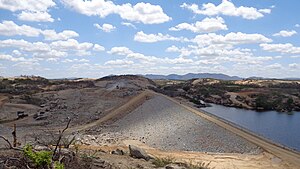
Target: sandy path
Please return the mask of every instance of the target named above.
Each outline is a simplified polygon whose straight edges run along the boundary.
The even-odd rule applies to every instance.
[[[158,94],[178,104],[200,116],[234,133],[248,140],[261,147],[272,154],[273,154],[282,159],[296,165],[296,166],[300,168],[300,153],[281,147],[275,144],[253,134],[246,131],[244,131],[215,117],[211,116],[185,105],[181,104],[176,100],[167,96],[160,94]]]
[[[92,128],[93,127],[101,124],[110,120],[114,120],[121,117],[131,111],[132,111],[139,106],[146,100],[152,96],[153,94],[154,93],[147,91],[145,91],[130,99],[123,105],[114,109],[108,111],[111,111],[105,116],[91,123],[84,125],[75,127],[68,129],[68,132],[81,131]]]
[[[275,156],[267,152],[265,152],[255,155],[244,154],[232,153],[209,153],[186,151],[165,151],[154,148],[135,140],[124,140],[123,143],[117,145],[101,146],[79,146],[80,149],[85,150],[101,150],[106,152],[110,152],[117,149],[121,149],[128,152],[128,145],[135,145],[145,150],[149,154],[154,157],[161,158],[172,158],[176,162],[180,162],[191,163],[196,164],[201,162],[210,163],[209,167],[217,169],[298,169],[298,167],[281,160]]]
[[[146,150],[146,152],[156,157],[164,158],[171,157],[175,159],[176,161],[181,162],[191,163],[195,164],[201,162],[210,163],[210,167],[215,167],[215,169],[271,169],[269,168],[276,169],[295,169],[299,167],[288,164],[269,153],[265,152],[255,155],[244,154],[232,153],[205,153],[201,152],[181,151],[164,151],[152,148],[144,144],[131,140],[127,140],[123,142],[127,146],[130,144],[136,145]]]

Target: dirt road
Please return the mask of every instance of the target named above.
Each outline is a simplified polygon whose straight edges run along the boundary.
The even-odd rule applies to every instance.
[[[138,95],[130,99],[123,105],[114,109],[107,111],[110,111],[110,113],[107,113],[107,115],[101,118],[100,119],[88,124],[75,127],[68,129],[68,132],[79,131],[77,132],[92,128],[93,127],[104,123],[110,120],[114,120],[121,117],[126,114],[133,110],[142,104],[144,104],[142,103],[153,95],[153,93],[148,91],[144,91]]]

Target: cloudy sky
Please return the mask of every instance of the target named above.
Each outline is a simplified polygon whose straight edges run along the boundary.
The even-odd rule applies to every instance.
[[[38,75],[50,78],[73,77],[90,77],[95,78],[111,74],[149,74],[222,73],[244,77],[254,76],[271,77],[300,77],[300,1],[296,0],[281,1],[273,0],[191,0],[187,1],[177,0],[138,1],[134,0],[45,0],[0,0],[0,76]]]

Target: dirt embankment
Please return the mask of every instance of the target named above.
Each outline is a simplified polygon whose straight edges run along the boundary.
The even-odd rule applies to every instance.
[[[104,123],[110,123],[117,120],[118,119],[120,119],[127,114],[135,109],[141,105],[147,100],[151,98],[153,94],[152,93],[148,91],[144,91],[138,95],[128,100],[126,103],[119,107],[117,107],[109,111],[109,113],[100,119],[88,124],[76,127],[72,127],[69,131],[81,131],[90,129],[90,131],[93,131],[93,127],[95,127]]]
[[[238,135],[255,144],[261,147],[268,152],[272,154],[289,163],[291,163],[300,168],[300,153],[294,151],[280,146],[262,138],[247,131],[241,129],[237,127],[222,120],[199,111],[192,108],[186,105],[180,103],[176,100],[167,96],[163,95],[161,95],[184,107],[194,113],[228,130]]]
[[[107,133],[118,133],[117,136],[123,135],[125,145],[132,144],[137,145],[143,148],[152,155],[158,157],[172,157],[179,161],[183,161],[187,162],[191,161],[198,162],[211,162],[211,167],[222,168],[239,168],[243,169],[262,168],[281,168],[294,169],[299,168],[299,154],[295,152],[285,149],[252,134],[242,130],[219,119],[205,114],[185,105],[170,97],[152,92],[153,97],[131,112],[123,117],[118,119],[107,127],[100,130],[107,136]],[[107,144],[103,147],[97,145],[97,137],[93,136],[93,141],[89,140],[89,146],[84,146],[84,149],[106,149],[107,151],[119,148],[127,149],[119,142],[115,145],[111,145]],[[260,153],[251,154],[251,148],[240,153],[241,149],[235,153],[229,153],[229,149],[233,150],[241,145],[242,149],[246,147],[252,147],[253,143],[267,150]],[[215,151],[213,152],[193,152],[193,149],[200,151]],[[125,139],[136,139],[129,141]],[[219,153],[223,151],[228,153]],[[107,140],[114,139],[111,137]],[[208,129],[212,126],[212,130]],[[206,141],[203,141],[205,137]]]
[[[140,140],[153,147],[168,150],[197,151],[214,152],[247,153],[256,154],[260,152],[259,148],[256,146],[217,125],[206,120],[198,116],[192,112],[169,100],[162,96],[152,93],[153,97],[135,109],[125,116],[105,127],[98,126],[100,130],[95,130],[104,133],[118,133],[117,136],[122,135],[128,138]],[[131,107],[123,107],[127,109]]]

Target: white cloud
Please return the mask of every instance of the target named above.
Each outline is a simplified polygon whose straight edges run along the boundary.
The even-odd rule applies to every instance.
[[[212,59],[209,59],[207,60],[211,62],[209,63],[214,63],[223,64],[228,63],[232,64],[233,63],[235,65],[239,64],[240,65],[259,65],[263,64],[267,61],[269,61],[273,60],[273,57],[267,56],[254,56],[250,53],[246,53],[242,55],[243,54],[236,54],[232,53],[234,54],[221,55]]]
[[[12,21],[2,21],[4,22],[0,23],[0,35],[11,36],[19,35],[22,36],[22,35],[31,37],[35,37],[39,36],[41,30],[39,29],[34,28],[30,26],[24,25],[19,26]]]
[[[96,51],[105,51],[105,48],[102,46],[98,44],[94,44],[93,50]]]
[[[139,60],[141,63],[146,64],[181,64],[190,63],[194,62],[190,59],[188,59],[180,57],[172,59],[165,57],[167,58],[162,58],[154,56],[147,56],[141,53],[136,53],[130,50],[129,48],[125,47],[114,47],[107,53],[114,54],[124,56],[126,56],[126,58],[131,59]],[[122,61],[117,61],[120,62]]]
[[[84,63],[91,62],[89,60],[85,59],[66,59],[61,62],[67,63],[71,63],[75,62],[80,63]]]
[[[13,55],[17,56],[21,56],[23,54],[21,52],[17,50],[13,50],[12,53]]]
[[[26,0],[26,3],[25,1],[15,0],[0,0],[0,8],[9,10],[13,12],[21,10],[38,11],[47,11],[47,9],[56,5],[53,1],[54,0]]]
[[[50,46],[48,44],[41,42],[33,42],[33,43],[26,41],[22,39],[20,40],[11,39],[7,39],[5,40],[0,40],[0,47],[5,48],[18,48],[16,49],[28,52],[47,52],[51,50]]]
[[[160,61],[163,60],[154,56],[145,56],[144,54],[140,53],[133,53],[135,52],[132,53],[127,55],[127,58],[135,59],[136,60],[140,60],[142,62],[146,63],[157,62],[159,59]]]
[[[76,40],[72,39],[69,39],[65,41],[55,41],[50,43],[36,42],[29,42],[22,39],[20,40],[11,39],[7,39],[5,40],[0,40],[0,48],[11,48],[19,50],[23,52],[25,52],[30,56],[32,56],[36,58],[56,58],[65,57],[69,55],[73,55],[82,56],[91,55],[91,50],[93,49],[94,45],[94,44],[86,42],[80,43]],[[96,48],[100,48],[99,46],[96,45]]]
[[[38,58],[58,58],[65,57],[69,54],[66,52],[65,52],[57,50],[50,49],[49,51],[43,52],[36,52],[32,54],[33,57]]]
[[[295,47],[293,44],[287,43],[283,44],[260,44],[260,46],[263,50],[271,52],[279,52],[285,54],[300,54],[300,47]]]
[[[175,41],[188,41],[188,39],[187,38],[179,37],[174,37],[167,34],[165,35],[160,33],[156,34],[146,34],[142,31],[140,31],[136,33],[134,37],[134,40],[140,42],[148,43],[152,43],[160,41],[168,41],[166,40]]]
[[[66,40],[72,38],[77,37],[80,35],[76,32],[71,30],[65,30],[59,33],[58,33],[54,30],[45,30],[41,32],[44,36],[46,41],[47,40],[52,40],[50,41],[57,40]]]
[[[107,52],[107,53],[115,55],[127,55],[133,53],[129,48],[125,47],[115,47],[111,48],[111,50]]]
[[[300,64],[296,63],[292,63],[288,65],[291,69],[300,69]]]
[[[229,33],[224,36],[213,33],[198,35],[192,40],[193,42],[198,44],[199,45],[221,44],[231,44],[233,45],[246,44],[261,43],[272,42],[272,40],[260,34],[249,34],[238,32],[236,33],[232,32],[230,33]]]
[[[271,9],[257,9],[253,7],[245,7],[243,6],[237,7],[229,0],[222,0],[222,3],[218,5],[217,6],[212,3],[203,4],[201,9],[200,10],[197,4],[189,4],[183,3],[180,7],[185,8],[190,10],[194,13],[197,14],[208,15],[208,16],[221,15],[219,14],[230,16],[239,16],[245,19],[255,20],[264,16],[264,14],[268,14],[271,13]]]
[[[221,58],[229,57],[233,58],[234,57],[244,57],[253,55],[249,52],[242,51],[241,49],[234,49],[232,45],[226,44],[210,44],[212,45],[204,46],[189,46],[189,48],[182,48],[177,51],[181,53],[180,56],[187,56],[192,55],[192,54],[198,58],[204,58],[223,57]]]
[[[21,61],[25,61],[25,58],[21,57],[17,58],[18,57],[12,57],[14,56],[4,54],[0,54],[0,60],[6,60],[14,62]]]
[[[171,59],[167,58],[164,58],[165,61],[170,64],[188,64],[189,62],[189,64],[193,63],[193,60],[191,59],[187,59],[182,57],[178,57],[178,58]]]
[[[44,36],[45,40],[65,40],[79,36],[79,34],[74,31],[70,30],[65,30],[59,33],[58,33],[54,30],[43,30],[39,29],[26,25],[18,25],[16,24],[12,21],[2,21],[4,22],[0,23],[0,35],[11,36],[16,36],[16,35],[32,37],[37,37],[41,34]]]
[[[58,62],[59,60],[59,58],[49,58],[45,60],[48,62]]]
[[[287,30],[282,30],[279,32],[272,35],[274,36],[289,37],[294,35],[298,33],[294,30],[289,31]]]
[[[273,63],[275,64],[268,65],[267,64],[266,69],[273,69],[278,70],[279,69],[283,69],[283,66],[282,65],[278,63]]]
[[[262,13],[269,14],[271,13],[271,9],[259,9],[258,11]]]
[[[116,29],[116,27],[110,24],[104,23],[102,26],[98,24],[94,24],[95,27],[103,31],[108,33]]]
[[[85,50],[75,50],[74,53],[75,51],[74,55],[81,56],[90,56],[92,54],[91,51]]]
[[[173,45],[169,47],[166,49],[166,52],[178,52],[179,50],[180,49],[176,46]]]
[[[179,48],[179,47],[173,45],[165,50],[168,52],[178,52],[182,58],[190,56],[195,56],[192,58],[196,59],[190,64],[195,65],[204,65],[202,64],[209,65],[219,65],[227,63],[234,64],[251,64],[255,65],[265,63],[263,62],[273,60],[274,57],[266,56],[254,56],[252,52],[247,49],[233,48],[233,46],[229,44],[211,44],[213,45],[203,46],[198,46],[188,45],[188,47],[183,47]]]
[[[130,65],[135,63],[132,61],[126,60],[122,60],[119,59],[115,60],[111,60],[104,63],[104,65]]]
[[[40,68],[39,66],[41,65],[37,62],[31,61],[25,61],[23,62],[19,62],[13,65],[13,67],[17,67],[22,69],[23,71],[26,70],[24,71],[33,70],[39,70]]]
[[[121,24],[128,27],[133,27],[131,28],[137,29],[136,26],[131,23],[127,22],[121,22]]]
[[[25,21],[42,22],[53,22],[54,20],[48,12],[42,11],[23,11],[19,14],[18,15],[18,19],[21,20]]]
[[[300,55],[291,55],[293,56],[289,56],[292,58],[300,58]]]
[[[92,45],[94,44],[86,42],[80,43],[76,40],[74,39],[69,39],[65,41],[56,41],[51,43],[50,46],[55,49],[64,51],[68,50],[72,50],[83,51],[90,49],[94,46]]]
[[[185,48],[186,47],[180,48],[179,48],[176,46],[172,45],[172,46],[167,48],[166,51],[167,52],[177,52],[181,54],[178,56],[183,57],[190,56],[193,52],[193,50]]]
[[[82,0],[62,0],[63,3],[67,6],[79,13],[90,16],[95,15],[104,18],[109,15],[112,14],[117,14],[123,19],[130,21],[136,22],[140,22],[146,24],[157,24],[166,22],[173,19],[164,13],[162,8],[158,5],[153,5],[149,3],[140,2],[133,6],[129,3],[124,4],[120,5],[116,5],[113,1],[97,0],[84,1]]]
[[[187,30],[189,30],[196,33],[206,33],[213,32],[221,30],[226,30],[228,29],[226,25],[225,26],[225,22],[222,17],[217,17],[215,18],[206,18],[201,21],[197,21],[197,22],[192,24],[186,23],[181,23],[175,26],[176,27],[172,27],[168,30],[174,31]]]
[[[52,0],[25,0],[27,1],[21,0],[0,0],[0,8],[12,11],[12,12],[21,11],[21,13],[17,17],[21,20],[29,21],[46,22],[53,22],[54,20],[48,12],[48,8],[54,7],[56,5],[54,1]]]
[[[300,24],[295,24],[295,27],[300,27]]]

